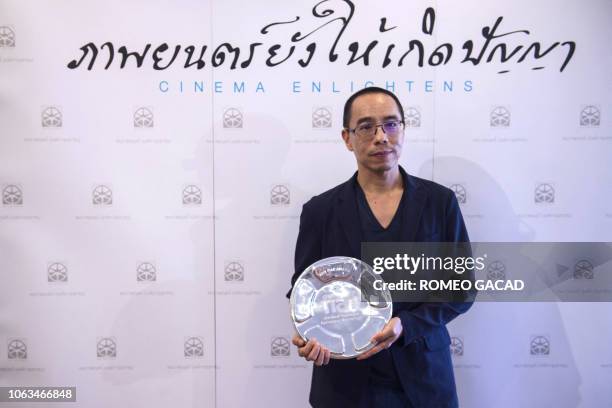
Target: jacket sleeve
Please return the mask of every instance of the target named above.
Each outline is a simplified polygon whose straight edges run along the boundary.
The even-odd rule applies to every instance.
[[[321,227],[314,217],[312,209],[311,200],[303,205],[300,219],[299,230],[296,245],[294,263],[294,273],[291,279],[291,287],[285,297],[290,298],[291,291],[295,282],[302,272],[309,266],[321,258]]]
[[[398,313],[403,329],[402,339],[397,341],[403,341],[403,345],[408,345],[420,337],[429,335],[436,330],[444,326],[460,314],[465,313],[471,306],[473,301],[466,302],[428,303],[423,303],[411,310],[403,310]],[[469,242],[469,238],[459,206],[456,197],[450,190],[446,200],[444,219],[445,228],[441,240],[447,242]]]

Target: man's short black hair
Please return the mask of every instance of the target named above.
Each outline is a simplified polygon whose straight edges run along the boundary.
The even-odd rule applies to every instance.
[[[382,93],[392,97],[395,102],[396,103],[401,116],[400,119],[404,121],[404,111],[402,106],[399,100],[395,94],[388,90],[380,87],[371,86],[358,91],[349,97],[344,106],[343,117],[343,127],[348,128],[350,123],[352,106],[355,99],[360,96],[368,94],[377,93]]]

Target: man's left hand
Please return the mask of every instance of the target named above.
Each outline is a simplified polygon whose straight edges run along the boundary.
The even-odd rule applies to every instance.
[[[393,317],[385,326],[384,328],[373,336],[371,340],[376,345],[365,353],[355,358],[358,360],[366,359],[382,350],[390,347],[401,335],[403,331],[401,320],[397,317]]]

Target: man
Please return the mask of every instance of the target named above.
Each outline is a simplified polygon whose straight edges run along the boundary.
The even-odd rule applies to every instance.
[[[295,272],[291,280],[292,286],[303,270],[316,261],[331,256],[348,256],[360,259],[360,242],[412,242],[429,241],[468,242],[468,236],[456,198],[451,190],[433,182],[408,175],[398,163],[404,139],[404,110],[394,94],[382,88],[370,87],[357,92],[347,100],[344,109],[342,137],[348,150],[354,153],[357,163],[357,172],[346,182],[309,200],[303,207],[295,255]],[[458,405],[449,346],[451,340],[445,325],[472,305],[467,303],[393,303],[393,316],[387,325],[372,338],[376,346],[356,359],[342,360],[330,358],[330,351],[313,339],[306,342],[295,333],[292,342],[297,346],[299,355],[314,363],[309,403],[314,407],[454,407]]]

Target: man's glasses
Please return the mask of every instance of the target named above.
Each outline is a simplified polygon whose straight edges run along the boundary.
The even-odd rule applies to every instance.
[[[372,139],[376,134],[378,128],[381,127],[382,130],[387,136],[392,137],[397,136],[403,130],[404,126],[404,122],[399,120],[390,120],[384,122],[380,124],[376,124],[368,122],[363,123],[355,128],[351,129],[349,127],[348,131],[356,134],[359,138],[366,139]]]

